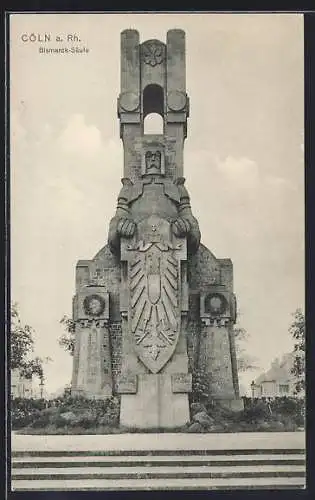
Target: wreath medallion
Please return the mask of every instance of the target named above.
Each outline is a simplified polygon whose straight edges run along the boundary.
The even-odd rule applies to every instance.
[[[218,293],[208,294],[205,300],[205,310],[206,312],[216,316],[216,315],[220,315],[224,314],[227,308],[227,302],[224,296]]]
[[[102,315],[105,309],[105,302],[104,298],[97,294],[92,294],[84,298],[84,300],[83,305],[85,313],[89,316],[94,316],[98,317]]]

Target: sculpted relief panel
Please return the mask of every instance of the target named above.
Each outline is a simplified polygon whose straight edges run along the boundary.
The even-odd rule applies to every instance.
[[[173,354],[178,339],[180,328],[180,259],[181,243],[173,244],[170,238],[171,234],[169,222],[156,217],[151,217],[139,226],[139,232],[145,239],[139,239],[136,243],[127,245],[129,257],[128,269],[130,297],[129,302],[129,314],[131,330],[133,337],[134,347],[140,359],[151,372],[156,373],[163,367]]]

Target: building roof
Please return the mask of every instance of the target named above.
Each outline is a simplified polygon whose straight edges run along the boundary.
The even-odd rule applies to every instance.
[[[259,385],[264,382],[271,381],[276,381],[279,383],[285,383],[292,379],[291,368],[292,370],[293,362],[294,358],[293,353],[286,353],[281,359],[277,358],[272,362],[269,370],[263,373],[255,379],[255,384]]]

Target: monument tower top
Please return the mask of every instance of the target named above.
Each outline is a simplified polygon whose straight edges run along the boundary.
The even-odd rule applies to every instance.
[[[121,32],[121,90],[118,100],[118,116],[120,120],[120,135],[123,141],[125,154],[124,159],[124,176],[135,180],[139,179],[141,168],[141,154],[154,144],[160,146],[165,166],[165,176],[173,180],[183,175],[183,147],[187,132],[187,119],[189,115],[189,101],[186,91],[185,44],[185,31],[178,29],[168,30],[166,43],[153,39],[147,40],[141,43],[138,31],[129,29]],[[145,134],[144,125],[145,118],[152,113],[157,113],[163,119],[163,129],[161,134]]]

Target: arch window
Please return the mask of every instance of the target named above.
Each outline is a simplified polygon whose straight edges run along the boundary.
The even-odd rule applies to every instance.
[[[150,113],[145,117],[144,122],[144,134],[163,134],[164,130],[164,126],[163,119],[158,113]]]
[[[144,128],[144,134],[164,134],[164,92],[162,87],[156,84],[151,84],[144,88],[143,95],[143,106]]]

